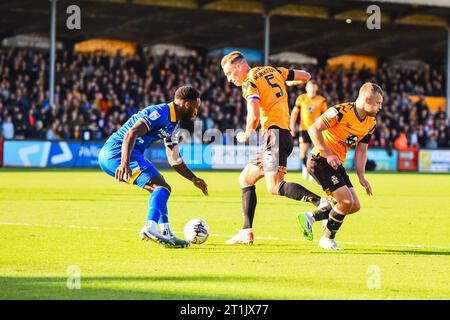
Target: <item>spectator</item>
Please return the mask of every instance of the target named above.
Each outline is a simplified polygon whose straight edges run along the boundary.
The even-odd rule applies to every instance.
[[[23,114],[19,111],[18,111],[13,121],[15,130],[15,138],[18,139],[24,139],[28,130],[28,126],[23,117]]]
[[[9,115],[8,114],[2,126],[2,130],[3,136],[5,139],[13,139],[14,137],[14,125],[12,121],[12,117]]]
[[[87,54],[63,52],[57,55],[55,97],[54,105],[50,105],[46,84],[48,57],[46,53],[25,49],[14,49],[0,48],[0,120],[5,122],[8,114],[13,117],[6,126],[13,126],[13,136],[25,138],[45,137],[51,139],[105,139],[133,114],[147,105],[170,101],[175,89],[180,85],[191,84],[202,92],[202,108],[199,117],[203,124],[203,130],[217,128],[221,130],[241,128],[245,126],[246,107],[239,88],[228,84],[221,70],[220,59],[199,54],[183,58],[168,53],[157,57],[152,56],[149,50],[140,50],[135,57],[117,55],[110,57],[102,52]],[[375,74],[368,70],[345,70],[341,68],[331,71],[325,66],[307,67],[319,85],[320,93],[325,96],[329,105],[355,99],[358,87],[365,81],[378,82],[386,92],[384,107],[377,119],[377,128],[370,144],[378,147],[391,148],[397,144],[406,145],[449,147],[449,121],[446,117],[445,108],[440,108],[436,113],[425,105],[424,95],[445,96],[445,76],[440,68],[432,66],[417,70],[397,68],[381,63]],[[292,103],[298,94],[302,93],[303,87],[288,87],[288,99]],[[419,102],[410,101],[409,95],[420,96]],[[285,65],[273,61],[272,65]],[[303,66],[286,66],[298,68]]]
[[[440,131],[439,134],[437,141],[438,147],[441,148],[448,148],[450,147],[449,140],[444,131]]]
[[[436,149],[438,148],[437,137],[437,133],[434,131],[432,131],[428,140],[427,139],[426,148],[431,149]]]
[[[57,138],[56,131],[56,127],[58,124],[56,121],[55,124],[51,127],[47,129],[46,134],[46,139],[49,140],[56,140]]]
[[[394,145],[394,147],[398,150],[403,150],[408,148],[408,140],[404,131],[402,131],[395,140]]]
[[[417,148],[419,145],[418,135],[416,130],[413,129],[415,128],[411,128],[408,140],[411,147]]]

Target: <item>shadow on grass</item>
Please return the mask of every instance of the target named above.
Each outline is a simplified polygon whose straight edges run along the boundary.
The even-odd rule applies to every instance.
[[[196,250],[196,253],[215,254],[230,254],[255,253],[259,253],[263,254],[267,253],[272,254],[288,253],[295,254],[307,254],[316,248],[311,246],[308,243],[304,244],[300,243],[298,244],[261,243],[249,245],[232,245],[212,243],[205,246],[196,246],[192,245],[189,250]]]
[[[94,299],[142,299],[146,300],[187,299],[191,300],[200,299],[204,300],[221,299],[261,299],[262,296],[235,294],[223,287],[210,293],[202,292],[196,292],[195,288],[197,284],[206,283],[230,283],[234,284],[261,281],[260,277],[228,276],[168,276],[152,277],[142,276],[122,277],[118,276],[104,277],[81,277],[81,289],[67,289],[67,278],[61,277],[0,277],[0,299],[79,299],[83,300]],[[166,290],[165,284],[181,283],[185,284]]]
[[[413,255],[436,256],[450,256],[450,251],[442,250],[437,251],[433,250],[409,249],[411,248],[403,249],[386,249],[381,247],[378,249],[371,249],[363,248],[359,249],[355,248],[345,248],[341,251],[335,251],[330,253],[342,254],[359,255]],[[314,254],[328,253],[328,252],[322,250],[320,251],[310,252]]]

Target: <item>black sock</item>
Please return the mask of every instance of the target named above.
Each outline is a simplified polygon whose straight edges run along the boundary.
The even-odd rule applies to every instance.
[[[345,215],[338,213],[332,209],[329,214],[329,217],[326,229],[325,230],[325,234],[328,238],[333,239],[335,238],[335,235],[339,229],[342,224],[345,217]]]
[[[313,218],[314,216],[315,221],[319,221],[324,220],[329,218],[330,211],[332,210],[332,207],[330,203],[328,206],[323,208],[317,209],[316,210],[312,212]]]
[[[243,229],[250,228],[252,228],[253,219],[254,219],[255,210],[257,202],[257,198],[255,189],[256,189],[254,185],[242,188],[242,207],[243,211],[244,221]]]
[[[292,199],[299,201],[308,202],[312,203],[316,206],[319,206],[321,197],[300,185],[296,183],[281,181],[279,188],[279,195],[285,196]]]

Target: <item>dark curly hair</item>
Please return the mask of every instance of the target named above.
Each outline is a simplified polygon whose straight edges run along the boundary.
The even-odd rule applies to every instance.
[[[175,93],[175,99],[183,100],[188,101],[196,101],[200,96],[200,95],[199,91],[192,87],[188,86],[183,86],[179,88],[178,88]]]

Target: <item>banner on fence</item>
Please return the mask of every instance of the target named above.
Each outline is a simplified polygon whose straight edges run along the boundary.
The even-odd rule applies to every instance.
[[[26,141],[8,140],[4,142],[4,166],[23,167],[98,167],[98,155],[103,144],[104,143],[80,142],[50,141]]]
[[[29,141],[9,140],[5,142],[4,165],[11,167],[91,167],[95,168],[99,167],[98,162],[98,156],[103,144],[102,142],[76,142],[54,141]],[[210,146],[196,145],[182,145],[180,147],[180,152],[188,166],[193,169],[211,169],[211,153]],[[169,167],[164,146],[161,144],[157,144],[146,150],[144,156],[155,164],[156,167],[165,168]]]
[[[450,173],[450,150],[420,150],[419,155],[419,172],[447,173]]]
[[[390,153],[384,149],[371,149],[369,148],[367,152],[367,161],[368,167],[374,166],[373,171],[397,171],[397,161],[398,163],[397,154],[397,150],[393,149]],[[354,163],[354,149],[352,149],[348,152],[344,167],[348,170],[355,170]]]
[[[250,146],[240,145],[211,145],[211,149],[206,151],[209,151],[211,155],[211,163],[212,169],[236,169],[240,170],[244,168],[253,158],[256,154],[259,147],[254,145]],[[299,156],[299,148],[296,146],[288,159],[287,170],[299,170],[301,167]]]
[[[55,141],[36,141],[6,140],[3,144],[3,166],[8,167],[98,167],[98,155],[103,144],[102,142],[77,142]],[[250,162],[258,150],[258,146],[232,145],[220,145],[214,144],[206,145],[180,144],[181,154],[187,165],[193,169],[234,169],[241,170],[246,164]],[[420,150],[419,157],[419,172],[450,172],[450,150]],[[394,171],[398,169],[398,154],[397,150],[388,151],[383,149],[368,149],[368,171],[370,166],[376,171]],[[154,163],[156,167],[163,168],[169,167],[164,146],[160,143],[146,150],[145,157]],[[295,147],[288,160],[288,170],[300,170],[299,148]],[[354,170],[354,150],[351,150],[348,154],[344,167],[348,170]],[[408,166],[408,169],[413,169],[413,166]],[[2,144],[0,142],[0,153]]]
[[[417,171],[418,167],[418,148],[407,148],[409,149],[399,150],[398,153],[398,170],[401,171]]]
[[[180,144],[180,153],[183,158],[184,162],[193,170],[205,170],[212,169],[211,162],[211,145],[204,145]],[[170,167],[167,159],[165,147],[162,143],[158,143],[145,150],[144,157],[149,160],[158,168],[168,168]]]

